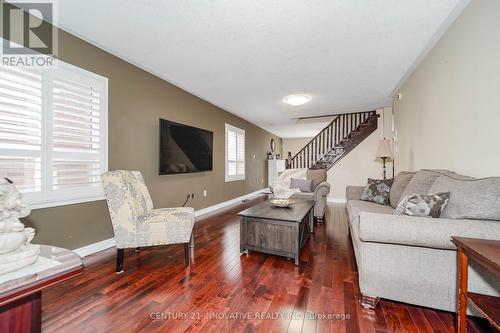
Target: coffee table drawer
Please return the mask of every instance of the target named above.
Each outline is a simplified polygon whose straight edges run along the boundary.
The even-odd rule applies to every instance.
[[[288,225],[284,225],[281,223],[274,223],[268,220],[264,222],[260,219],[247,218],[246,225],[246,245],[250,247],[282,253],[293,253],[294,235],[294,224],[288,223]]]

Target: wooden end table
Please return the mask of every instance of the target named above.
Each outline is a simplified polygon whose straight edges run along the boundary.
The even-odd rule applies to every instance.
[[[462,333],[466,333],[466,321],[467,301],[470,301],[473,306],[498,330],[500,330],[500,297],[491,296],[468,292],[468,259],[473,260],[497,276],[500,275],[500,241],[457,237],[452,237],[451,240],[457,247],[457,273],[458,277],[457,300],[457,320],[456,331]]]
[[[40,256],[45,258],[54,260],[60,263],[56,266],[51,267],[33,274],[26,275],[16,279],[7,281],[0,284],[0,332],[14,332],[18,333],[31,332],[41,332],[41,294],[42,290],[78,275],[82,273],[84,269],[83,262],[80,256],[69,250],[57,247],[45,245],[40,245]],[[22,272],[24,268],[18,271]]]

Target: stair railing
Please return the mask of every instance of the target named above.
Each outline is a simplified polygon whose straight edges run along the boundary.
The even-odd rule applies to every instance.
[[[330,152],[335,147],[339,146],[340,143],[349,139],[351,133],[359,129],[359,127],[368,122],[370,116],[376,115],[376,111],[368,111],[364,112],[350,113],[336,115],[334,119],[301,149],[296,155],[292,157],[290,165],[287,166],[290,168],[310,168],[326,154]]]

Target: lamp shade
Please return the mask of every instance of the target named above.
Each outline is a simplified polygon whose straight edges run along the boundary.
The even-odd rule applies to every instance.
[[[376,152],[376,156],[374,157],[381,158],[393,158],[393,155],[391,147],[391,143],[389,139],[381,139],[379,143],[378,148]]]

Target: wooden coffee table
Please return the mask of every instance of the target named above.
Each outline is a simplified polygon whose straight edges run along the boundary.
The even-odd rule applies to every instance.
[[[278,208],[273,206],[268,200],[239,213],[241,219],[240,226],[240,251],[244,252],[249,250],[259,252],[287,257],[295,259],[295,264],[299,266],[299,261],[300,251],[307,241],[310,235],[313,231],[313,213],[314,201],[304,200],[295,200],[291,207],[287,208]]]

